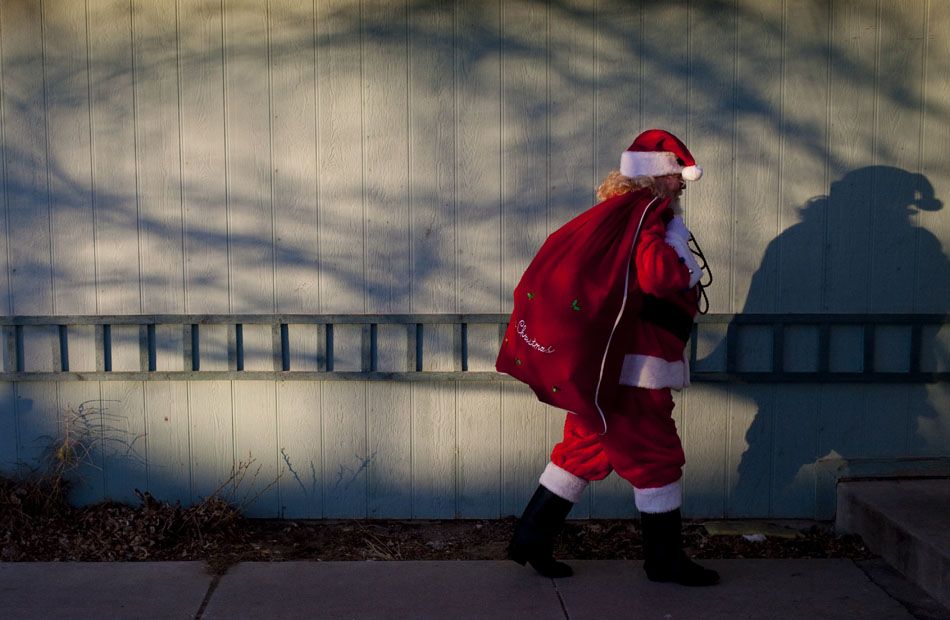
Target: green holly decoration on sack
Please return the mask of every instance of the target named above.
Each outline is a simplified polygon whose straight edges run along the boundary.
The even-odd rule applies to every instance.
[[[572,304],[572,309],[576,311],[580,311],[581,309],[578,305],[578,301],[579,300],[575,299]]]

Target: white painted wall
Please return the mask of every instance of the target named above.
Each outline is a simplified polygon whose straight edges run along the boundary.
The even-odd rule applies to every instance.
[[[950,196],[949,3],[932,0],[724,0],[715,2],[275,0],[66,2],[2,0],[0,4],[0,209],[0,307],[6,316],[190,313],[406,313],[507,312],[520,273],[548,234],[593,203],[593,189],[641,129],[667,127],[687,142],[706,174],[686,195],[687,223],[700,240],[717,276],[709,295],[713,312],[946,312],[950,306],[950,211],[915,209],[914,197]],[[134,486],[186,501],[210,492],[250,453],[261,467],[260,481],[285,473],[251,508],[251,514],[299,516],[468,517],[519,513],[559,433],[562,416],[513,385],[249,382],[0,384],[0,460],[32,462],[42,451],[40,436],[60,432],[70,406],[98,401],[117,437],[139,437],[134,458],[105,451],[84,476],[81,497],[131,499]],[[687,446],[686,508],[691,515],[805,516],[829,512],[828,455],[854,459],[850,467],[893,467],[899,458],[950,454],[950,398],[946,387],[765,386],[724,388],[698,384],[680,396],[677,419]],[[631,515],[633,503],[626,482],[611,479],[595,486],[576,516]],[[52,365],[54,333],[27,330],[30,366]],[[473,329],[469,336],[490,368],[498,331]],[[202,368],[227,364],[227,335],[222,331]],[[927,337],[925,355],[946,369],[948,342]],[[72,351],[71,368],[96,367],[92,344]],[[138,363],[137,335],[131,332],[115,363]],[[450,359],[451,333],[431,355],[435,370]],[[338,333],[340,359],[358,341]],[[380,333],[384,342],[401,342],[399,334]],[[715,353],[717,336],[700,344]],[[270,333],[245,334],[267,344]],[[182,357],[160,360],[176,369]]]

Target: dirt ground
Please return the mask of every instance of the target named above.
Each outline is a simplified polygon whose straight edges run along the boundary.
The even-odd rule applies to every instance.
[[[0,561],[118,561],[205,560],[213,572],[221,573],[236,562],[305,560],[324,561],[486,560],[505,559],[505,549],[515,525],[515,519],[466,520],[247,520],[221,499],[212,499],[188,508],[154,501],[148,494],[140,494],[140,506],[104,503],[78,508],[65,502],[65,489],[42,483],[26,483],[0,479]],[[858,537],[836,537],[828,524],[798,521],[776,529],[776,523],[743,523],[740,529],[755,531],[757,526],[771,526],[770,535],[747,538],[740,533],[714,535],[709,532],[729,523],[688,521],[684,525],[684,547],[694,558],[873,558]],[[562,559],[642,559],[639,521],[634,519],[568,521],[560,537],[556,555]]]

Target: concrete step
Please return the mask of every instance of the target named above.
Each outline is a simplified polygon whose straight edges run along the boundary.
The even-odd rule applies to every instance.
[[[911,478],[907,479],[858,480],[839,482],[837,489],[838,500],[837,505],[836,527],[839,532],[859,534],[869,548],[946,607],[950,608],[950,478]]]

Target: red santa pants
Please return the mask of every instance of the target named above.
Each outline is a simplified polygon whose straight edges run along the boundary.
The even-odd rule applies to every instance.
[[[550,459],[554,465],[578,478],[588,481],[604,479],[613,469],[638,490],[666,487],[681,479],[685,457],[672,415],[674,405],[670,389],[646,389],[621,385],[615,406],[605,413],[607,431],[604,435],[599,434],[600,428],[591,428],[577,415],[569,413],[566,418],[563,441],[555,446]]]

